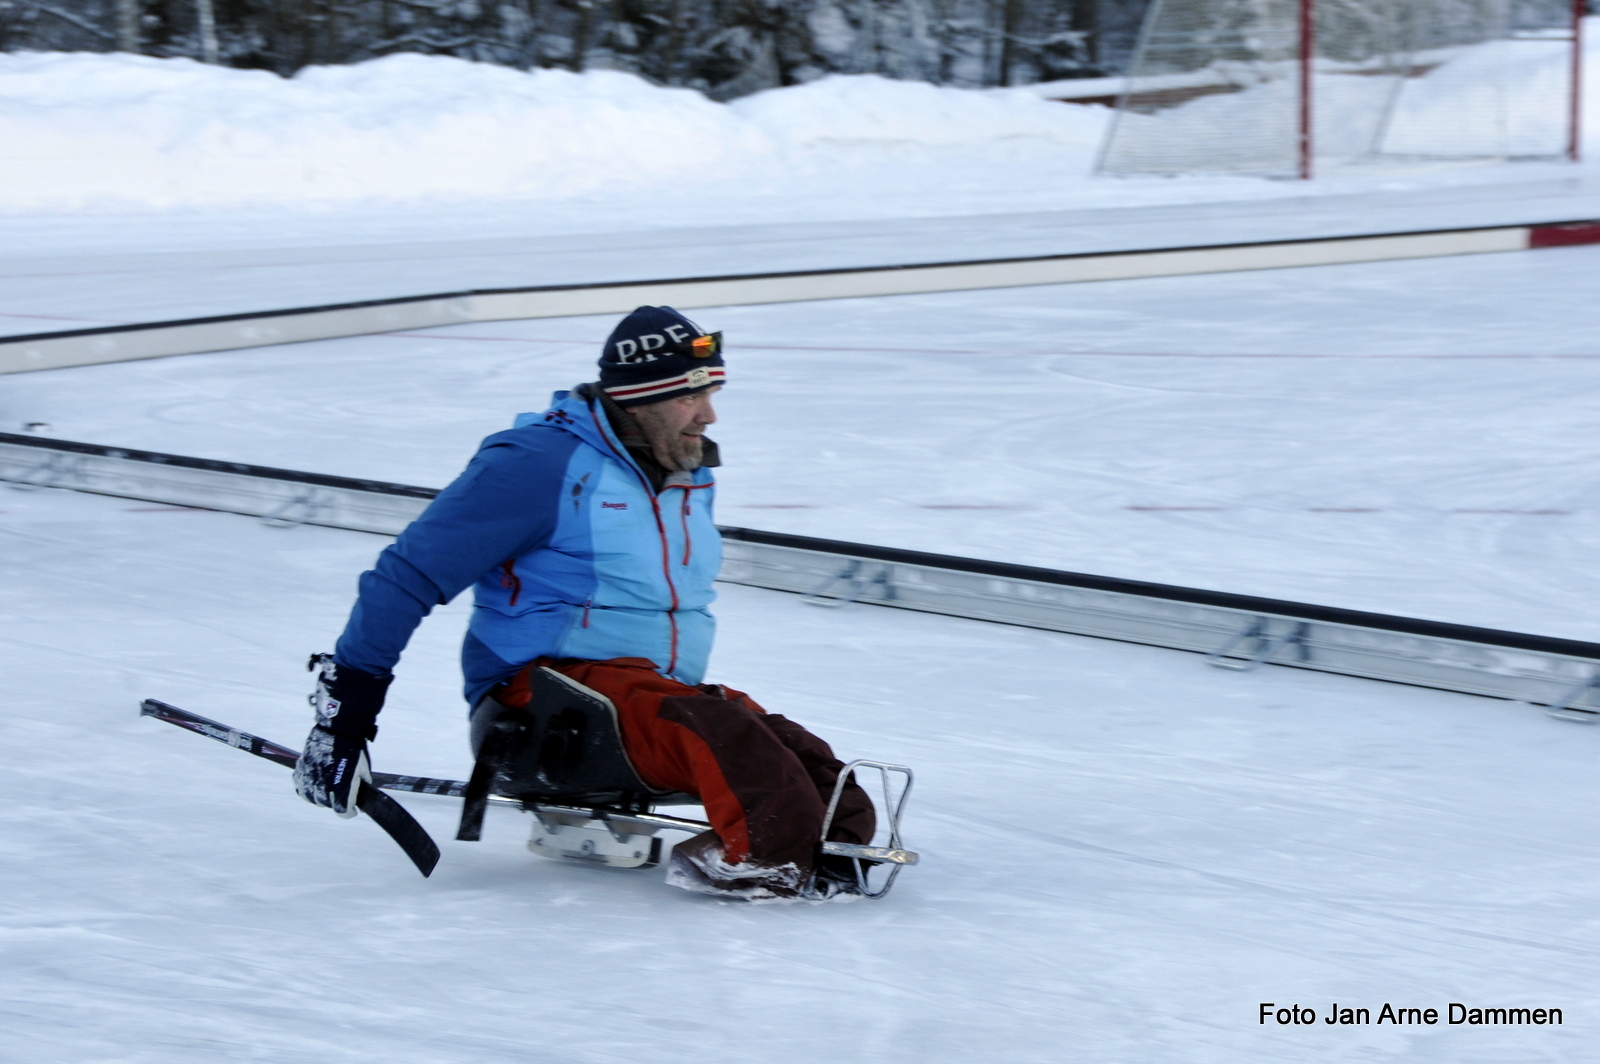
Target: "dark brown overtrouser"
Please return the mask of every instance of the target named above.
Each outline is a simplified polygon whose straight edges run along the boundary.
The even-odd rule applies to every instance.
[[[826,806],[843,765],[826,743],[796,723],[765,710],[743,693],[715,685],[692,687],[662,676],[646,658],[621,658],[595,662],[535,662],[494,694],[505,705],[526,705],[529,697],[528,672],[545,664],[609,698],[616,707],[626,752],[643,781],[654,788],[686,792],[700,799],[730,865],[748,862],[774,867],[791,863],[808,873],[815,862]],[[865,792],[852,780],[845,786],[830,833],[830,841],[870,843],[875,827],[875,811]]]

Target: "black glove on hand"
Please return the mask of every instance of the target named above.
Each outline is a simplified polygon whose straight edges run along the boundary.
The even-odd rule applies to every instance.
[[[319,654],[312,657],[307,668],[320,668],[316,690],[308,699],[316,710],[317,719],[293,773],[296,791],[310,803],[330,808],[342,817],[354,817],[360,780],[371,781],[366,743],[377,735],[375,720],[393,676],[379,677],[336,664],[331,655]]]

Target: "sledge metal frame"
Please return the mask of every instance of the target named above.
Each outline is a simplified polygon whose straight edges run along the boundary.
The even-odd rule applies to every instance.
[[[592,861],[619,867],[656,867],[662,848],[655,836],[660,830],[676,830],[696,834],[711,829],[707,822],[653,813],[649,799],[637,811],[598,805],[545,803],[490,794],[486,804],[502,805],[533,813],[539,825],[553,836],[568,827],[592,830],[601,826],[615,842],[624,844],[640,836],[649,840],[643,860],[610,860],[617,855],[594,855]],[[358,807],[376,822],[402,847],[424,877],[430,876],[441,856],[437,845],[401,805],[382,792],[391,791],[465,799],[471,785],[466,781],[374,772],[360,784]],[[301,755],[292,749],[156,699],[142,700],[139,713],[174,725],[293,770]],[[918,863],[918,855],[905,850],[835,843],[824,845],[824,852],[857,858],[857,879],[867,897],[880,898],[886,895],[900,866]],[[885,810],[891,810],[891,847],[899,846],[899,825],[909,787],[910,770],[903,767],[859,760],[848,765],[841,774],[822,826],[826,836],[844,781],[858,766],[885,769]],[[894,864],[888,881],[876,892],[868,892],[859,860],[864,859]],[[908,782],[897,803],[891,803],[887,778],[888,771],[904,772]],[[666,795],[654,800],[662,804],[684,804],[692,799],[686,795]],[[578,852],[562,852],[557,856],[585,860]],[[529,850],[540,854],[530,839]]]
[[[531,810],[534,815],[534,827],[527,844],[529,852],[548,859],[573,861],[625,868],[646,868],[659,866],[662,850],[661,839],[657,837],[658,828],[645,831],[624,831],[615,824],[586,815]]]
[[[838,775],[823,821],[821,851],[823,855],[847,857],[851,860],[857,885],[862,895],[875,900],[887,895],[902,867],[919,863],[920,858],[917,853],[904,849],[900,834],[900,824],[905,804],[914,782],[914,774],[908,766],[858,759],[848,763]],[[883,791],[882,811],[889,819],[888,845],[884,847],[827,841],[838,805],[847,782],[862,768],[877,769],[880,774]],[[886,879],[876,891],[870,887],[867,869],[863,867],[863,861],[888,865],[889,871]],[[897,800],[891,794],[890,774],[903,775],[905,782]],[[815,871],[808,885],[807,893],[814,893],[816,877]]]
[[[940,614],[1196,652],[1216,666],[1242,671],[1273,664],[1544,705],[1560,720],[1600,721],[1600,644],[1184,587],[724,526],[722,581],[791,592],[836,609],[852,602]],[[60,488],[259,517],[283,528],[303,524],[396,535],[438,494],[432,489],[0,432],[0,481],[21,488]]]
[[[852,858],[858,887],[866,898],[878,899],[887,895],[902,868],[920,863],[920,854],[904,848],[900,830],[904,809],[915,777],[910,767],[868,760],[850,761],[841,772],[825,813],[821,834],[827,839],[845,783],[858,769],[878,769],[883,785],[882,815],[888,817],[888,846],[879,846],[823,841],[822,854]],[[656,804],[678,804],[672,796],[646,801],[644,810],[629,810],[610,806],[531,801],[491,793],[485,803],[531,813],[544,829],[602,825],[619,844],[639,835],[653,839],[660,831],[679,831],[694,835],[711,829],[709,822],[654,812]],[[374,773],[376,785],[386,790],[451,797],[465,797],[467,782]],[[890,866],[886,880],[874,890],[863,861]],[[651,859],[622,867],[653,867],[659,863],[660,847],[651,846]],[[902,774],[906,781],[897,798],[893,795],[889,775]],[[815,873],[805,891],[814,895]],[[678,796],[684,805],[693,800],[686,796]]]
[[[513,809],[564,824],[592,821],[599,821],[618,839],[633,835],[652,835],[661,830],[673,830],[696,834],[710,829],[709,822],[654,812],[657,805],[690,804],[686,795],[675,801],[674,795],[648,801],[644,810],[630,810],[608,806],[570,804],[551,801],[530,801],[491,793],[485,800],[487,805]],[[385,790],[443,797],[465,798],[468,781],[374,773],[375,784]]]

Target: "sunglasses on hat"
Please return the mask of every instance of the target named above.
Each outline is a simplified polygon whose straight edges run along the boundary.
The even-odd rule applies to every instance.
[[[689,353],[696,358],[710,358],[721,354],[723,345],[722,340],[721,330],[696,337],[689,343]]]

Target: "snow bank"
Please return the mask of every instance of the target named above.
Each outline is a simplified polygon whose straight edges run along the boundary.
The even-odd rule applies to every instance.
[[[1426,76],[1406,81],[1383,147],[1387,151],[1449,157],[1475,154],[1540,155],[1559,154],[1567,147],[1571,46],[1568,42],[1537,40],[1496,41],[1464,51]],[[1583,52],[1590,71],[1600,59],[1600,44],[1591,18]],[[1592,129],[1600,93],[1592,74],[1586,80],[1586,109]]]
[[[948,89],[869,76],[837,77],[719,105],[691,90],[661,88],[621,72],[520,71],[445,57],[398,55],[352,66],[310,68],[287,80],[265,72],[212,67],[191,61],[120,54],[0,54],[0,138],[10,158],[0,174],[0,209],[73,209],[102,203],[154,207],[413,199],[431,196],[555,199],[620,189],[642,191],[738,181],[803,186],[810,178],[892,155],[902,163],[1013,155],[1020,141],[1055,169],[1086,173],[1105,121],[1104,109],[1069,107],[1019,91]]]

